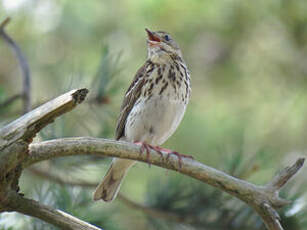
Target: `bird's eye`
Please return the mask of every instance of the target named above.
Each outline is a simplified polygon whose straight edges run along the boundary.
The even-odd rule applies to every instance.
[[[170,37],[167,35],[165,35],[164,38],[167,42],[168,41],[170,40]]]

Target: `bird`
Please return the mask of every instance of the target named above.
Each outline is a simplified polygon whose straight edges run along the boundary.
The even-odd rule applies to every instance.
[[[180,123],[186,110],[190,97],[191,92],[190,73],[184,60],[180,49],[178,45],[168,32],[160,31],[152,31],[146,28],[147,36],[147,59],[143,65],[137,72],[124,97],[117,122],[115,135],[115,139],[117,140],[135,143],[141,146],[141,152],[146,151],[149,158],[149,149],[155,150],[159,153],[164,152],[177,155],[181,165],[181,157],[189,157],[180,153],[160,147],[175,131]],[[102,181],[97,187],[93,196],[94,202],[101,199],[109,203],[115,199],[119,191],[121,183],[130,167],[137,162],[127,159],[113,158],[110,166]]]

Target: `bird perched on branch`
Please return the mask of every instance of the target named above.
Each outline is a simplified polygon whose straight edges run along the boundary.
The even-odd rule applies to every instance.
[[[191,89],[190,86],[190,76],[189,71],[183,59],[181,51],[177,44],[168,33],[160,31],[155,32],[145,29],[148,35],[147,44],[148,55],[145,64],[139,69],[125,95],[117,123],[116,134],[116,140],[121,140],[135,143],[141,145],[141,152],[146,151],[149,158],[149,149],[155,149],[157,152],[164,151],[170,154],[178,155],[179,165],[181,164],[181,157],[188,157],[186,156],[160,147],[175,131],[182,119],[189,101]],[[94,200],[102,199],[107,202],[114,200],[119,190],[122,181],[128,170],[135,162],[131,160],[114,158],[108,171],[102,181],[98,186],[94,194]]]

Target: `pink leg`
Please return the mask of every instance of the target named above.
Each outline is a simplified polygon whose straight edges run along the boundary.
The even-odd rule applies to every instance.
[[[169,159],[169,156],[172,154],[177,156],[178,158],[179,167],[181,168],[182,166],[182,157],[189,158],[193,159],[193,157],[188,155],[183,154],[179,154],[178,152],[173,151],[169,149],[163,148],[159,146],[155,146],[148,144],[145,142],[134,142],[135,144],[140,145],[141,145],[140,152],[141,155],[146,149],[146,157],[149,164],[150,165],[149,161],[150,153],[150,149],[155,150],[161,157],[163,156],[161,152],[162,151],[168,153],[167,159]]]
[[[178,158],[179,167],[181,168],[182,166],[182,157],[187,158],[193,159],[193,157],[189,155],[181,154],[175,151],[168,149],[159,147],[160,151],[164,151],[164,152],[168,153],[167,159],[169,159],[169,156],[172,154],[177,156]]]
[[[143,150],[146,150],[146,158],[149,165],[150,167],[150,161],[149,163],[150,155],[150,149],[155,150],[161,157],[163,156],[161,152],[156,146],[152,146],[152,145],[145,143],[147,142],[142,142],[136,141],[138,142],[133,142],[136,144],[141,146],[140,150],[140,154],[141,154],[145,151]]]

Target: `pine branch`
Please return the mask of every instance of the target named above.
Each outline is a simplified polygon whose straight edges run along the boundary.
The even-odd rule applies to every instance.
[[[155,218],[160,218],[165,220],[178,222],[183,223],[190,223],[185,220],[185,218],[170,212],[168,212],[143,205],[131,200],[122,194],[120,192],[117,197],[117,199],[130,208],[141,211],[147,215],[149,215]],[[58,184],[74,186],[78,186],[86,188],[91,188],[93,189],[97,187],[98,183],[93,183],[77,180],[79,181],[66,180],[47,171],[42,170],[35,167],[31,167],[30,166],[29,171],[35,175],[41,178],[46,179],[52,182],[54,182]]]

